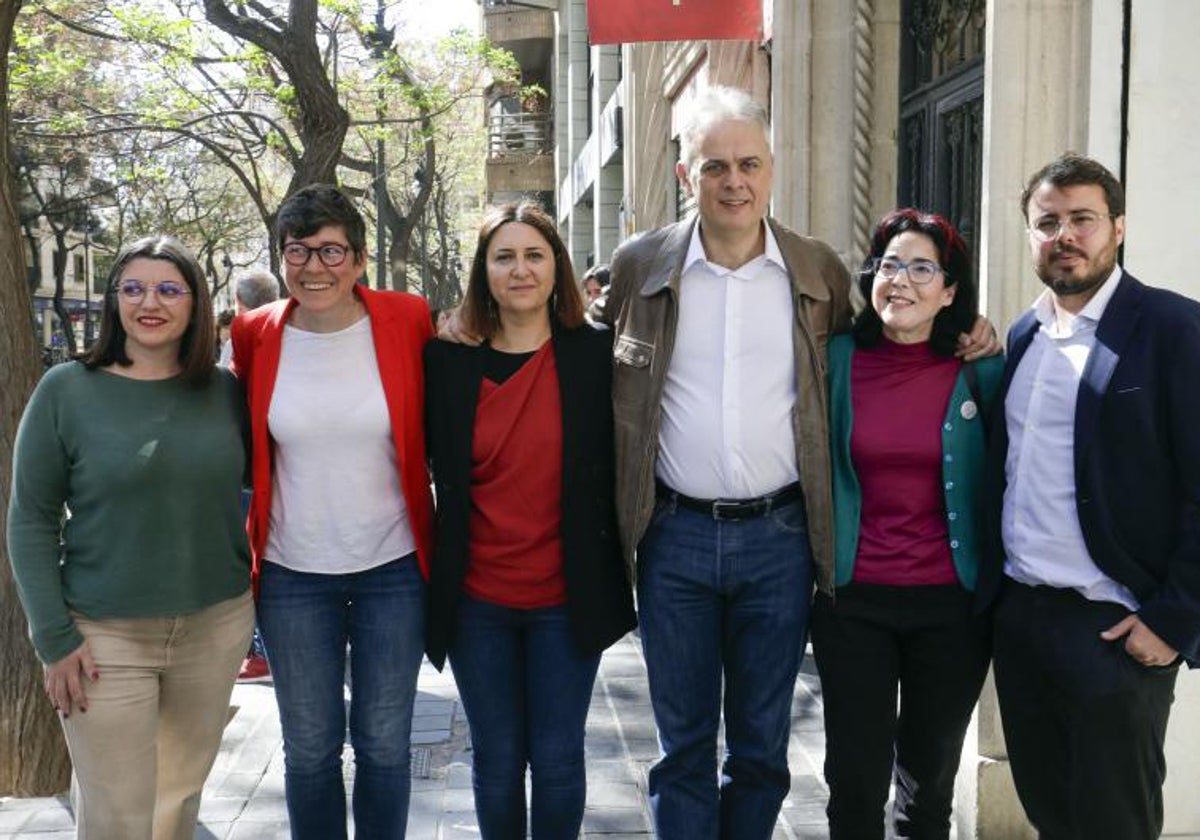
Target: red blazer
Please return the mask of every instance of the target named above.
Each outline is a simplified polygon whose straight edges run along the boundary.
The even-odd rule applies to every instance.
[[[423,346],[433,335],[430,313],[424,299],[412,294],[374,291],[360,285],[354,288],[369,315],[379,371],[390,417],[401,489],[407,505],[410,527],[416,542],[420,569],[427,580],[432,547],[433,505],[425,448]],[[240,315],[232,323],[233,361],[231,368],[245,386],[251,426],[253,495],[248,516],[248,532],[253,555],[253,570],[255,583],[267,543],[272,497],[273,442],[270,437],[267,419],[280,359],[284,326],[296,302],[287,298]]]

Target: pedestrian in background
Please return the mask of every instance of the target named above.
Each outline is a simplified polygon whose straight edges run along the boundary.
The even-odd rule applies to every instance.
[[[606,292],[610,281],[610,270],[608,264],[603,263],[591,266],[586,272],[583,278],[582,284],[584,296],[584,309],[598,299]]]
[[[635,625],[631,591],[625,572],[616,530],[611,382],[611,333],[587,326],[571,263],[551,218],[533,203],[492,208],[482,225],[461,315],[467,328],[486,341],[479,347],[433,342],[426,348],[427,430],[437,498],[436,544],[430,582],[428,657],[439,669],[448,654],[471,730],[474,796],[483,840],[524,840],[528,826],[532,840],[575,840],[586,807],[585,724],[601,652]],[[530,773],[531,801],[526,807],[526,769]]]
[[[279,284],[274,274],[264,270],[252,270],[240,274],[235,282],[234,291],[236,314],[241,314],[275,301],[279,296]],[[238,673],[238,682],[264,682],[270,680],[270,670],[260,632],[256,623],[250,647]],[[228,368],[232,360],[232,341],[229,337],[230,330],[226,330],[225,340],[221,346],[221,354],[218,365]],[[247,489],[242,489],[243,514],[248,513],[251,492]]]
[[[348,836],[341,756],[347,727],[344,678],[349,644],[350,686],[349,731],[356,764],[352,797],[356,837],[392,840],[405,837],[410,789],[410,733],[417,678],[424,646],[425,576],[431,551],[432,504],[424,445],[422,348],[433,332],[425,300],[413,295],[373,291],[357,283],[366,267],[365,222],[355,207],[336,187],[318,184],[305,187],[284,201],[277,214],[276,233],[290,298],[247,312],[233,322],[233,369],[247,387],[253,445],[253,489],[249,525],[258,583],[258,618],[271,666],[284,740],[285,792],[293,839],[334,840]]]
[[[239,275],[234,285],[235,315],[239,315],[275,301],[279,298],[279,284],[274,274],[265,270],[250,270]],[[232,359],[232,343],[227,330],[220,348],[219,366],[229,367]]]
[[[226,346],[228,346],[230,329],[233,320],[236,314],[234,310],[226,309],[218,313],[215,320],[216,338],[216,344],[219,362]],[[227,364],[221,365],[227,367]]]
[[[998,388],[1003,362],[999,355],[967,363],[956,357],[959,335],[975,325],[978,299],[967,245],[946,218],[906,208],[886,215],[874,231],[871,251],[857,282],[867,305],[856,318],[850,335],[835,336],[829,343],[828,366],[835,536],[833,593],[817,592],[812,615],[813,649],[821,680],[826,738],[825,776],[830,792],[828,814],[831,840],[882,840],[885,835],[884,809],[894,777],[895,799],[891,824],[897,837],[945,840],[949,835],[954,783],[965,733],[989,664],[988,622],[972,613],[980,550],[980,502],[986,449],[984,415]]]
[[[233,682],[251,634],[250,556],[237,500],[245,465],[242,391],[229,373],[214,368],[214,322],[206,279],[192,254],[174,238],[160,235],[137,240],[120,251],[108,278],[99,340],[81,360],[50,369],[36,388],[18,430],[8,522],[8,551],[38,657],[46,664],[45,690],[59,712],[74,768],[73,801],[78,837],[90,840],[192,840],[203,786],[219,748]]]

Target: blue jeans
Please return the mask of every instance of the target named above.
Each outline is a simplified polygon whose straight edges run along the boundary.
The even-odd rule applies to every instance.
[[[532,800],[529,817],[532,840],[577,840],[582,821],[586,796],[584,741],[587,715],[600,657],[582,655],[571,636],[565,607],[513,609],[463,596],[460,602],[449,657],[471,732],[473,756],[473,786],[479,826],[482,840],[524,840],[526,833],[525,773],[528,765],[531,777]]]
[[[336,575],[297,572],[269,562],[262,564],[258,616],[274,681],[284,743],[286,801],[293,840],[336,840],[347,837],[345,794],[342,773],[342,755],[347,723],[344,686],[347,643],[350,648],[351,695],[348,728],[355,757],[353,813],[358,840],[401,840],[405,837],[410,790],[410,734],[417,678],[423,653],[425,589],[414,554],[362,572]]]
[[[808,627],[813,568],[803,503],[797,501],[755,519],[720,522],[705,514],[678,507],[672,499],[662,499],[638,551],[638,605],[651,699],[663,755],[649,773],[649,791],[659,840],[768,840],[790,783],[787,756],[792,698]],[[725,755],[718,784],[716,751],[724,680]]]

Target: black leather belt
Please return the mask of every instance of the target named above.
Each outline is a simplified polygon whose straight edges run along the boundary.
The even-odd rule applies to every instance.
[[[709,515],[715,520],[739,521],[760,517],[772,511],[802,498],[800,483],[796,482],[770,494],[754,498],[738,500],[722,499],[697,499],[678,493],[660,482],[656,486],[658,497],[671,499],[680,507]]]

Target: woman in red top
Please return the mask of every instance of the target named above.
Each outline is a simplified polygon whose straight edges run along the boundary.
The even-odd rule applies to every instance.
[[[525,839],[528,821],[534,840],[577,838],[585,805],[584,729],[601,651],[635,626],[631,593],[616,535],[611,384],[611,336],[584,323],[582,300],[568,257],[551,219],[533,203],[493,208],[482,225],[461,316],[467,328],[486,340],[479,348],[433,341],[426,349],[427,440],[437,498],[435,547],[430,579],[427,654],[440,669],[448,653],[472,734],[474,793],[483,840]],[[527,816],[524,780],[527,766],[532,774],[532,803]]]

